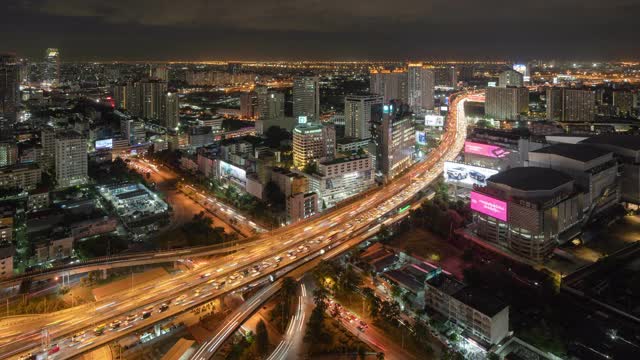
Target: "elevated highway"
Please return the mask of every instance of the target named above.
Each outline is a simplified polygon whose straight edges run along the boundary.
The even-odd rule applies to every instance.
[[[149,288],[136,288],[121,294],[117,294],[93,305],[93,311],[88,307],[77,307],[65,312],[52,313],[35,320],[28,319],[0,329],[0,358],[7,358],[28,352],[40,352],[43,339],[49,338],[60,346],[61,350],[55,358],[66,359],[171,317],[230,292],[248,289],[260,279],[273,275],[279,277],[322,253],[341,246],[345,251],[378,231],[382,219],[390,219],[399,205],[414,197],[441,174],[444,161],[454,159],[463,147],[466,131],[466,122],[464,118],[464,97],[453,99],[445,134],[440,146],[431,153],[428,159],[416,165],[392,182],[331,212],[310,220],[258,236],[259,243],[242,251],[222,257],[212,264],[197,271],[181,274]],[[90,331],[102,322],[115,322],[123,325],[94,334]],[[74,342],[71,336],[80,331],[85,331],[80,343]],[[143,317],[145,307],[152,310],[153,316]],[[162,304],[169,302],[170,306],[159,313]]]

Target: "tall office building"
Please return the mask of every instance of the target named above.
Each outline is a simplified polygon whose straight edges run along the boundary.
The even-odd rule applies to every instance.
[[[370,92],[374,94],[381,95],[385,104],[389,103],[393,100],[400,100],[404,103],[408,103],[408,76],[407,71],[400,69],[391,71],[389,70],[372,70],[370,73]]]
[[[20,99],[19,95],[20,75],[20,64],[15,56],[11,54],[0,54],[0,114],[3,114],[7,117],[14,118],[18,108]]]
[[[498,86],[503,87],[522,87],[524,83],[524,78],[523,74],[517,71],[510,69],[502,72],[499,76]]]
[[[546,94],[547,100],[547,118],[552,121],[569,122],[593,122],[595,115],[595,92],[587,89],[556,88],[548,88]]]
[[[61,188],[85,184],[88,179],[88,166],[87,145],[86,140],[83,136],[76,132],[70,131],[57,134],[55,144],[55,170],[57,186]]]
[[[371,110],[374,105],[383,103],[383,97],[379,95],[349,95],[345,97],[345,136],[348,137],[360,139],[368,139],[372,136],[370,130],[371,124]]]
[[[298,76],[294,78],[293,85],[293,114],[294,118],[298,118],[301,116],[306,116],[308,121],[319,121],[320,108],[319,97],[319,81],[318,76]]]
[[[162,98],[164,105],[162,108],[161,125],[168,129],[173,129],[178,127],[179,123],[179,101],[178,94],[169,92],[164,94]]]
[[[486,89],[485,110],[485,114],[497,120],[514,120],[518,119],[520,115],[529,111],[529,92],[527,87],[490,87]]]
[[[440,87],[455,88],[457,85],[457,74],[455,66],[444,66],[446,67],[435,68],[434,71],[435,81],[435,85]]]
[[[140,116],[146,119],[159,119],[163,113],[164,98],[167,92],[167,83],[159,80],[144,80],[139,83],[138,86],[139,97],[141,100],[139,115]]]
[[[302,168],[309,163],[333,159],[335,155],[335,128],[330,125],[325,125],[318,123],[306,123],[298,124],[293,130],[293,140],[292,144],[293,160],[294,166],[298,168]]]
[[[112,86],[112,92],[115,108],[118,109],[128,110],[130,105],[131,97],[129,94],[130,88],[129,84],[116,84]]]
[[[54,48],[48,48],[45,54],[44,67],[43,82],[48,85],[55,86],[59,84],[60,80],[60,54],[58,49]]]
[[[434,91],[435,83],[433,70],[423,66],[421,63],[410,63],[408,66],[408,103],[413,111],[428,110],[432,110],[434,107]]]
[[[376,167],[377,173],[387,180],[393,178],[411,165],[415,146],[415,129],[410,115],[397,103],[392,103],[388,105],[377,104],[372,107],[371,124],[372,139],[376,150]]]
[[[241,117],[245,119],[252,119],[257,117],[257,96],[256,92],[244,92],[240,94],[240,109]]]

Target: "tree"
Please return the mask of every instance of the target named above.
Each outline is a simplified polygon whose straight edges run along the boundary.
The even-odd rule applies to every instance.
[[[383,224],[380,227],[378,234],[379,241],[384,244],[386,244],[390,241],[392,237],[392,233],[390,228],[387,225]]]
[[[317,285],[324,288],[329,291],[333,291],[333,286],[338,276],[339,272],[334,263],[326,260],[321,260],[319,264],[315,267],[312,273],[314,279]]]
[[[350,264],[348,264],[345,269],[340,276],[338,284],[338,289],[343,292],[348,292],[352,291],[362,285],[362,278],[359,273],[354,270]]]
[[[318,172],[318,170],[317,163],[314,161],[312,161],[308,163],[303,167],[303,172],[309,174],[314,174]]]
[[[328,291],[322,287],[317,287],[313,292],[314,303],[316,307],[320,307],[323,312],[326,311],[326,306],[327,308],[326,302],[328,294]]]
[[[390,324],[394,326],[398,326],[398,319],[400,316],[400,307],[396,302],[382,301],[380,310],[380,314],[383,319]]]
[[[500,356],[495,353],[491,352],[488,356],[488,360],[501,360]]]
[[[283,278],[282,286],[280,292],[281,297],[282,313],[283,316],[282,321],[283,330],[284,330],[285,324],[290,317],[291,304],[296,292],[297,284],[293,278],[289,277]]]
[[[256,343],[256,349],[259,356],[264,357],[268,355],[269,351],[269,341],[267,329],[265,324],[263,320],[260,320],[256,326],[256,337],[255,335]]]
[[[363,296],[364,296],[369,313],[371,317],[376,318],[378,317],[380,309],[380,304],[381,306],[380,300],[375,294],[374,290],[366,286],[362,291]]]

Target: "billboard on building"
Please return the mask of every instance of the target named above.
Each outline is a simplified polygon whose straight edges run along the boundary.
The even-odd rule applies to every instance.
[[[246,186],[246,172],[245,170],[223,161],[219,161],[220,171],[220,177],[230,180],[237,184],[244,186]]]
[[[427,137],[425,132],[423,131],[416,131],[416,142],[420,145],[427,145]]]
[[[509,153],[499,146],[477,143],[469,141],[466,141],[464,150],[465,154],[474,154],[494,158],[501,158],[505,156]]]
[[[302,116],[298,116],[298,124],[306,124],[308,120],[307,116],[301,115]]]
[[[445,182],[452,183],[466,187],[472,188],[474,184],[484,186],[489,177],[498,173],[498,171],[496,170],[448,161],[444,162],[444,172]]]
[[[505,202],[474,191],[472,191],[470,195],[471,203],[471,209],[481,213],[495,218],[502,221],[507,221],[507,203]]]
[[[438,115],[425,115],[425,126],[434,127],[440,127],[444,126],[444,116]]]
[[[113,148],[113,139],[109,138],[111,139],[96,140],[95,144],[95,148],[96,150],[111,149]]]

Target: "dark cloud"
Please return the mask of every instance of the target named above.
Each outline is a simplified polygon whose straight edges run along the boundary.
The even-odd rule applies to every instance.
[[[0,14],[0,33],[9,35],[3,45],[31,54],[47,46],[60,46],[69,57],[81,58],[96,57],[118,58],[189,59],[220,58],[267,59],[278,58],[352,58],[404,59],[409,58],[459,58],[550,57],[631,58],[640,55],[636,40],[640,32],[634,23],[640,14],[640,5],[637,0],[540,0],[536,1],[508,0],[261,0],[35,0],[25,1],[9,0],[8,10]]]

